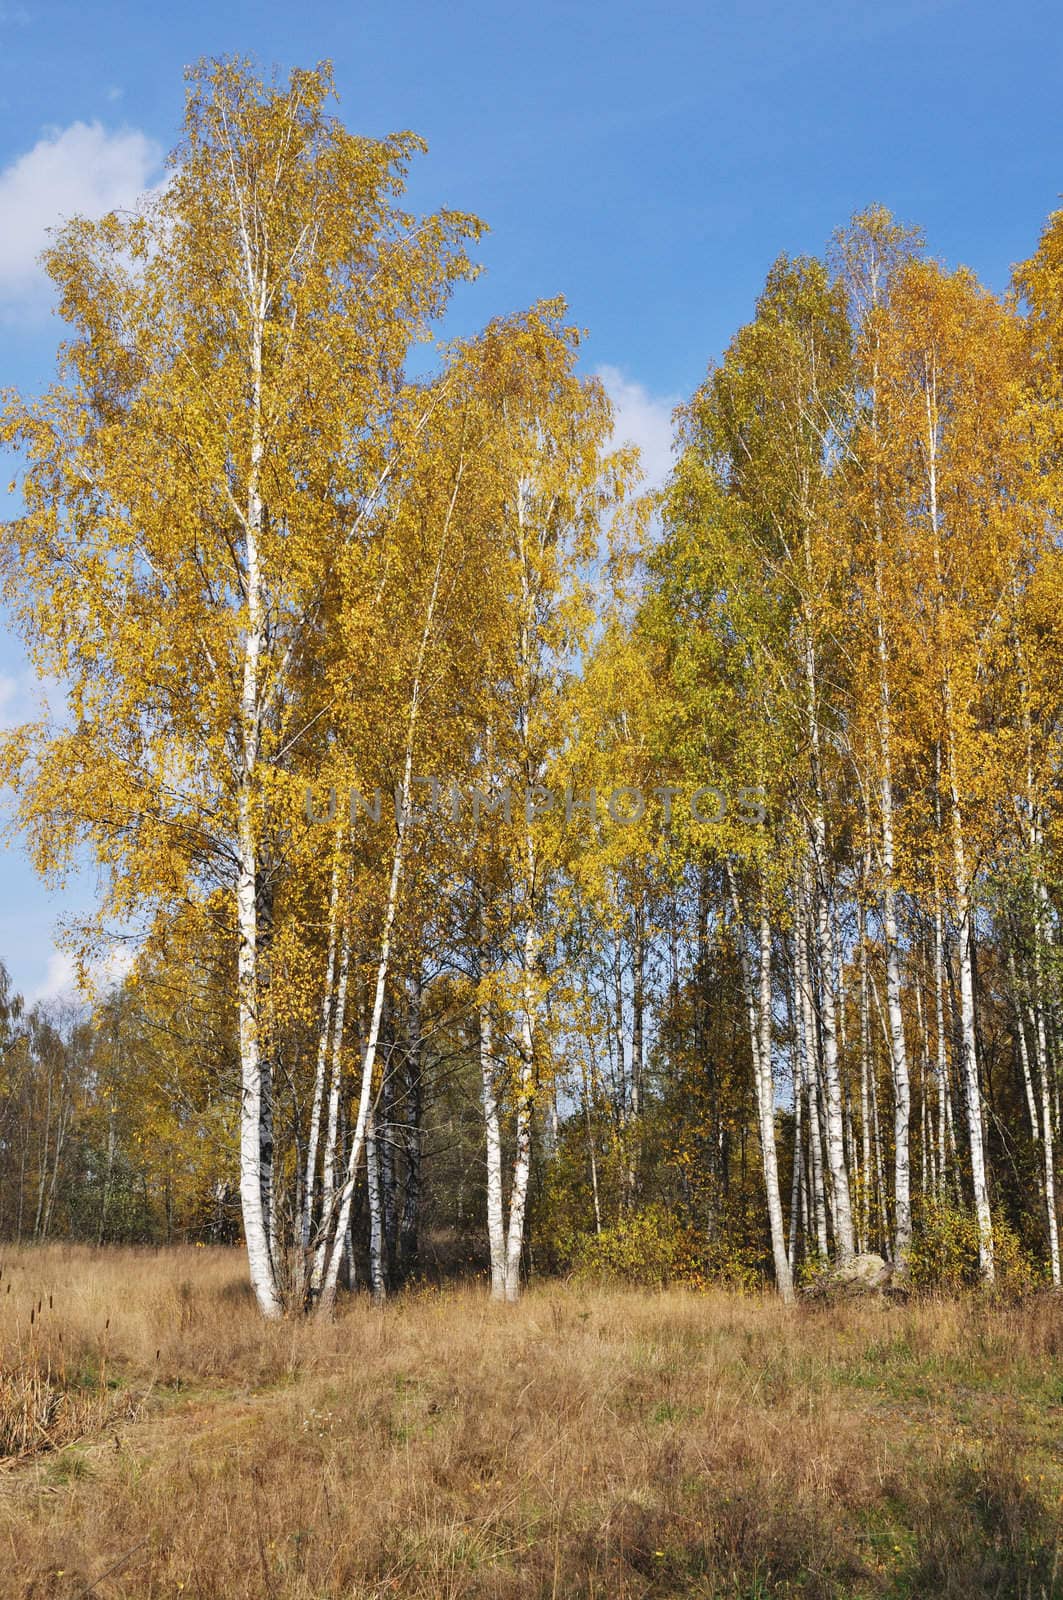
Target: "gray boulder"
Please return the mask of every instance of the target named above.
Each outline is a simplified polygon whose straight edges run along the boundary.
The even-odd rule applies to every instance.
[[[880,1296],[893,1287],[894,1269],[880,1254],[866,1253],[856,1256],[845,1264],[825,1268],[806,1285],[804,1292],[808,1298],[830,1300]]]

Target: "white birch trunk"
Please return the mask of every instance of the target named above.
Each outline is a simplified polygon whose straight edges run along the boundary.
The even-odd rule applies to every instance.
[[[262,1182],[262,1128],[269,1106],[261,1053],[258,982],[257,851],[254,811],[256,770],[260,741],[260,659],[264,626],[259,544],[262,522],[261,474],[263,461],[262,370],[266,286],[254,272],[246,231],[244,241],[252,319],[251,340],[251,443],[246,515],[244,519],[246,611],[240,708],[241,739],[237,780],[238,837],[237,841],[238,1013],[241,1068],[240,1175],[241,1208],[252,1286],[261,1311],[269,1318],[279,1317],[282,1307],[270,1245]]]
[[[326,1263],[321,1280],[319,1306],[322,1314],[329,1315],[334,1307],[338,1275],[371,1104],[378,1045],[391,957],[392,938],[402,876],[411,806],[414,749],[421,703],[423,674],[434,624],[446,548],[463,470],[463,462],[458,468],[437,555],[432,585],[413,676],[402,777],[397,804],[396,833],[382,926],[371,1016],[361,1068],[360,1094],[344,1181],[324,1217],[322,1246]],[[335,1229],[329,1245],[329,1227],[335,1211]]]
[[[809,967],[804,894],[799,895],[798,912],[795,924],[795,959],[797,986],[799,1056],[804,1089],[808,1098],[808,1114],[813,1209],[818,1255],[824,1262],[828,1256],[828,1243],[824,1181],[824,1162],[818,1100],[818,1054],[814,1008]]]
[[[884,540],[876,496],[875,594],[876,600],[876,644],[879,680],[878,728],[880,753],[879,795],[881,831],[882,904],[890,1058],[894,1092],[894,1179],[895,1207],[894,1261],[902,1268],[911,1242],[910,1155],[911,1087],[902,1008],[896,908],[894,818],[892,771],[892,715],[884,593]],[[878,427],[876,368],[874,428]]]
[[[340,873],[340,839],[338,835],[330,891],[325,980],[320,1019],[313,1094],[306,1155],[303,1200],[300,1218],[300,1244],[302,1256],[302,1272],[305,1279],[309,1272],[309,1254],[312,1220],[317,1182],[317,1163],[333,1007],[333,991],[335,979]]]
[[[506,1298],[506,1246],[504,1224],[502,1180],[502,1153],[500,1123],[496,1084],[497,1066],[494,1057],[492,1021],[489,1003],[482,1003],[479,1009],[479,1048],[486,1147],[486,1183],[487,1221],[491,1277],[491,1299],[501,1302]]]
[[[319,1294],[325,1270],[330,1226],[334,1217],[336,1188],[344,1039],[350,963],[350,931],[345,923],[340,936],[340,949],[332,1035],[331,1066],[325,1140],[322,1167],[322,1202],[311,1277],[311,1288],[314,1295]]]
[[[979,1234],[979,1269],[984,1282],[994,1282],[993,1235],[987,1180],[976,1041],[974,984],[972,956],[973,918],[956,760],[956,722],[950,671],[946,660],[943,685],[953,881],[956,908],[960,994],[961,1073],[966,1104],[974,1202]],[[941,563],[939,537],[940,523],[937,488],[938,449],[936,375],[932,361],[928,359],[925,371],[926,450],[928,507],[936,571],[940,585]]]
[[[995,1280],[992,1225],[984,1151],[984,1138],[977,1057],[973,965],[972,956],[973,920],[958,794],[950,760],[954,886],[957,914],[957,936],[960,985],[960,1011],[963,1082],[967,1114],[973,1193],[979,1233],[979,1266],[981,1275],[988,1284]]]
[[[801,1046],[797,1036],[798,1024],[795,1008],[791,1001],[790,1008],[791,1033],[794,1039],[793,1092],[794,1117],[793,1153],[788,1250],[788,1261],[792,1277],[797,1261],[797,1241],[802,1222],[807,1226],[807,1221],[802,1214],[802,1198],[804,1189],[803,1092],[803,1075],[800,1063]]]
[[[1050,1087],[1051,1077],[1045,1020],[1043,941],[1047,939],[1049,910],[1047,890],[1044,882],[1038,873],[1035,892],[1034,947],[1034,1035],[1041,1100],[1042,1164],[1050,1269],[1053,1286],[1058,1289],[1061,1285],[1061,1268],[1054,1165],[1054,1134]]]
[[[386,1287],[384,1267],[384,1249],[380,1181],[380,1164],[375,1110],[370,1108],[366,1128],[366,1155],[368,1206],[370,1222],[370,1235],[369,1254],[371,1291],[374,1304],[382,1305],[386,1298]]]
[[[979,1270],[984,1281],[991,1284],[995,1278],[992,1224],[985,1159],[985,1150],[977,1054],[973,961],[973,913],[954,754],[950,735],[947,764],[948,768],[954,893],[957,921],[957,949],[960,985],[960,1013],[961,1069],[967,1116],[973,1194],[979,1234]],[[946,711],[951,726],[951,695],[946,687]]]
[[[1033,1032],[1035,1027],[1031,1008],[1026,1004],[1020,987],[1013,945],[1009,944],[1008,955],[1008,969],[1012,995],[1015,1024],[1015,1036],[1023,1079],[1025,1096],[1032,1137],[1035,1144],[1040,1142],[1040,1116],[1031,1068],[1029,1052],[1025,1031],[1025,1018],[1029,1019]]]
[[[531,1163],[532,1112],[535,1092],[533,975],[535,952],[535,931],[529,914],[524,932],[523,977],[521,1004],[521,1052],[517,1096],[514,1163],[506,1244],[505,1273],[505,1299],[514,1304],[520,1297],[520,1268],[524,1236],[524,1222]],[[533,875],[529,872],[529,884]]]
[[[939,1199],[944,1199],[948,1174],[949,1136],[951,1125],[951,1100],[948,1081],[948,1061],[946,1037],[944,967],[944,930],[939,880],[935,869],[935,898],[933,932],[933,950],[935,1001],[935,1072],[938,1096],[938,1143]]]
[[[793,1285],[784,1224],[779,1182],[775,1125],[775,1098],[772,1056],[772,1009],[771,930],[767,910],[762,899],[757,918],[757,971],[755,983],[746,944],[740,904],[732,869],[729,864],[727,870],[730,894],[735,920],[735,933],[746,1005],[758,1117],[758,1127],[776,1285],[784,1304],[793,1301]]]
[[[871,1048],[866,930],[866,916],[861,898],[858,911],[860,1038],[861,1167],[862,1193],[859,1220],[861,1253],[869,1248],[871,1209],[874,1186],[874,1176],[871,1161],[871,1138],[869,1096],[869,1084],[871,1068]],[[870,864],[865,857],[865,882]]]
[[[855,1254],[850,1194],[844,1147],[844,1132],[833,975],[835,958],[832,922],[826,885],[818,875],[826,866],[822,859],[814,886],[817,937],[820,968],[820,1005],[823,1077],[825,1092],[827,1150],[834,1200],[837,1259],[844,1264]],[[817,848],[820,853],[825,847],[825,832],[821,817],[817,822]]]
[[[762,905],[759,917],[759,1049],[754,1059],[757,1079],[758,1115],[762,1156],[776,1283],[781,1298],[787,1303],[793,1302],[793,1285],[785,1234],[779,1185],[775,1123],[775,1092],[772,1050],[771,930],[766,908]]]
[[[889,763],[888,732],[884,732],[884,773],[880,789],[882,819],[883,927],[886,961],[886,988],[891,1071],[894,1091],[894,1186],[895,1202],[894,1225],[894,1262],[902,1268],[911,1243],[912,1227],[910,1184],[910,1154],[911,1086],[902,1007],[895,892],[892,787]]]

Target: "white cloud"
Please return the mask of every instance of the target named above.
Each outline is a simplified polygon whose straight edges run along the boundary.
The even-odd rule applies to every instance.
[[[640,449],[645,480],[643,487],[649,489],[661,488],[673,466],[672,442],[673,436],[672,414],[678,402],[679,396],[653,396],[642,384],[628,377],[616,366],[602,365],[597,372],[615,407],[614,442],[618,445],[633,443]]]
[[[82,1003],[88,998],[78,984],[76,960],[69,952],[54,949],[49,958],[44,978],[38,987],[29,996],[29,1004],[56,1002]],[[124,943],[115,943],[105,954],[90,964],[87,975],[93,998],[101,997],[121,983],[131,970],[135,957],[131,947]]]
[[[11,674],[3,673],[0,677],[0,730],[4,731],[18,725],[23,719],[17,713],[20,694],[20,685],[18,679]]]
[[[77,985],[75,960],[66,952],[54,950],[49,958],[45,976],[38,988],[28,996],[28,1004],[44,1003],[61,1000],[78,1000],[80,996]]]
[[[0,171],[0,303],[9,311],[39,308],[46,304],[45,281],[37,259],[47,243],[47,232],[75,214],[97,218],[112,209],[131,206],[148,187],[161,159],[158,146],[135,128],[110,132],[99,123],[78,122],[64,129],[51,129],[30,149]]]

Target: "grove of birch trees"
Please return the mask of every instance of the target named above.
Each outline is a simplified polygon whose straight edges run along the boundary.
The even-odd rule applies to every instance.
[[[1060,1284],[1058,1147],[1063,1056],[1063,472],[1063,213],[1055,214],[1003,296],[927,254],[920,234],[873,206],[839,229],[821,257],[778,258],[750,316],[676,417],[674,471],[652,494],[558,299],[546,299],[458,340],[445,336],[451,291],[476,277],[477,217],[402,209],[416,136],[357,137],[336,118],[327,67],[266,84],[242,61],[191,70],[184,133],[163,184],[134,213],[66,223],[46,256],[65,327],[53,385],[35,399],[7,393],[0,419],[22,502],[1,543],[8,616],[37,670],[61,684],[66,711],[3,734],[0,758],[35,865],[50,878],[90,861],[99,883],[98,916],[72,933],[85,965],[120,941],[134,953],[128,976],[84,1017],[26,1013],[5,990],[0,1078],[0,1231],[15,1237],[242,1239],[262,1314],[330,1313],[342,1287],[384,1297],[416,1277],[473,1263],[510,1302],[531,1271],[607,1272],[638,1281],[773,1283],[784,1298],[822,1265],[881,1253],[901,1283]]]

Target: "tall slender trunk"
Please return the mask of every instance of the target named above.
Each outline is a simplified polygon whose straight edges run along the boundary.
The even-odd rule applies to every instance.
[[[817,1251],[821,1260],[827,1260],[828,1242],[824,1185],[824,1163],[818,1097],[817,1045],[813,999],[809,966],[805,896],[799,889],[795,931],[795,963],[797,986],[797,1005],[799,1028],[799,1058],[804,1091],[807,1095],[810,1151],[812,1174],[812,1205],[815,1223]]]
[[[1034,951],[1034,1038],[1041,1098],[1041,1137],[1043,1182],[1050,1269],[1053,1286],[1059,1288],[1061,1284],[1061,1267],[1054,1164],[1054,1133],[1050,1086],[1051,1077],[1045,1021],[1044,968],[1043,948],[1048,935],[1050,913],[1047,890],[1043,879],[1038,871],[1035,884]]]
[[[884,1254],[888,1257],[890,1248],[890,1235],[887,1217],[885,1175],[881,1136],[878,1099],[877,1080],[874,1065],[874,1053],[872,1053],[870,1085],[871,1111],[877,1202],[877,1211],[880,1240]]]
[[[343,1056],[350,969],[350,931],[346,922],[341,930],[335,1000],[332,1027],[330,1080],[322,1168],[322,1198],[311,1278],[311,1288],[314,1295],[319,1294],[326,1268],[330,1226],[335,1212],[342,1084],[343,1078]]]
[[[410,983],[408,1042],[405,1067],[405,1113],[403,1121],[404,1186],[400,1227],[400,1253],[402,1277],[406,1280],[417,1266],[420,1222],[423,1097],[422,978],[418,968]]]
[[[827,1154],[833,1201],[836,1252],[839,1263],[849,1261],[855,1253],[850,1192],[845,1158],[842,1096],[839,1063],[837,1018],[834,988],[835,953],[826,860],[826,830],[822,812],[817,810],[814,820],[815,851],[811,887],[819,969],[819,1009],[822,1077],[824,1092]]]
[[[934,888],[933,953],[935,1000],[935,1073],[938,1096],[938,1168],[940,1176],[939,1198],[943,1199],[947,1184],[948,1156],[955,1153],[954,1137],[949,1141],[952,1130],[951,1099],[949,1092],[944,970],[945,965],[943,909],[939,874],[935,866]]]
[[[920,1053],[922,1100],[926,1126],[924,1156],[924,1194],[928,1193],[936,1197],[941,1193],[941,1179],[937,1158],[938,1144],[930,1095],[930,1082],[932,1073],[929,1034],[925,1002],[922,965],[916,971],[913,987],[920,1044]]]
[[[910,1185],[910,1156],[911,1086],[902,1007],[894,868],[893,807],[887,722],[883,737],[884,770],[880,788],[882,843],[882,889],[883,931],[886,961],[886,988],[891,1070],[894,1092],[894,1262],[902,1267],[911,1242],[912,1224]]]
[[[479,1011],[479,1046],[482,1100],[486,1145],[486,1188],[488,1236],[491,1276],[491,1299],[502,1302],[506,1296],[506,1248],[503,1207],[501,1128],[496,1084],[497,1064],[495,1060],[490,1002],[482,1001]]]
[[[396,1063],[389,1060],[384,1068],[381,1098],[381,1114],[378,1133],[378,1148],[385,1276],[390,1288],[396,1287],[398,1262],[398,1166],[395,1148],[395,1079]]]
[[[894,1089],[894,1183],[895,1209],[894,1261],[902,1267],[911,1242],[910,1156],[911,1086],[903,1016],[896,905],[892,710],[884,585],[885,544],[877,492],[875,510],[875,635],[878,676],[879,800],[881,835],[881,894],[891,1075]],[[877,366],[874,371],[873,427],[878,431]]]
[[[302,1277],[301,1292],[305,1292],[305,1281],[309,1274],[309,1255],[312,1221],[317,1182],[317,1164],[333,1008],[341,870],[340,846],[342,835],[338,828],[330,892],[325,977],[320,1016],[313,1096],[308,1134],[299,1232],[302,1261]]]
[[[784,1303],[793,1301],[793,1286],[784,1228],[779,1183],[775,1129],[775,1090],[772,1057],[772,983],[771,968],[772,946],[770,924],[766,906],[762,904],[759,915],[759,1047],[757,1065],[757,1090],[760,1137],[776,1283]]]
[[[321,1313],[328,1316],[334,1307],[338,1275],[372,1098],[378,1046],[387,984],[390,971],[393,933],[405,860],[411,809],[414,750],[420,715],[426,659],[434,627],[445,555],[464,466],[463,457],[457,469],[437,552],[430,594],[414,669],[406,731],[403,771],[396,799],[396,832],[382,922],[371,1014],[361,1066],[360,1093],[344,1180],[323,1221],[327,1263],[322,1276],[319,1302]],[[333,1209],[336,1213],[336,1229],[328,1247],[328,1227]]]
[[[835,1245],[839,1262],[849,1261],[855,1252],[848,1170],[845,1161],[843,1116],[834,985],[835,954],[827,846],[827,836],[814,633],[809,608],[814,588],[809,527],[806,523],[804,545],[807,589],[802,620],[805,686],[805,711],[810,761],[812,873],[811,893],[820,972],[820,1021],[828,1161],[831,1173],[835,1218]]]
[[[264,631],[264,609],[259,547],[263,516],[261,481],[264,453],[262,402],[263,378],[263,337],[267,288],[264,276],[256,272],[246,230],[244,238],[248,299],[252,309],[250,394],[251,432],[246,511],[244,516],[246,621],[244,631],[240,718],[240,750],[237,780],[237,850],[238,1014],[241,1073],[240,1177],[241,1206],[252,1286],[262,1314],[273,1319],[281,1314],[282,1306],[270,1245],[262,1182],[263,1130],[270,1108],[270,1084],[261,1049],[258,960],[258,862],[256,829],[257,769],[261,742],[260,663]]]
[[[794,1123],[789,1235],[788,1240],[788,1260],[792,1276],[796,1267],[798,1237],[804,1222],[802,1200],[804,1190],[803,1073],[800,1065],[801,1047],[798,1037],[798,1019],[791,989],[787,995],[790,1031],[793,1042],[793,1091]]]
[[[866,914],[862,897],[858,903],[860,1045],[861,1163],[862,1184],[860,1214],[860,1249],[865,1252],[869,1247],[872,1203],[875,1185],[871,1157],[871,1140],[869,1088],[872,1067],[869,998],[869,989]],[[864,876],[866,883],[869,872],[869,853],[865,855]]]
[[[600,1235],[602,1231],[602,1223],[599,1190],[597,1157],[593,1123],[593,1071],[588,1072],[587,1056],[581,1051],[582,1093],[593,1209],[595,1224],[595,1232]],[[592,1048],[588,1040],[586,1048],[589,1052]]]
[[[533,996],[535,949],[535,931],[530,914],[524,928],[521,1007],[521,1039],[515,1129],[515,1149],[505,1256],[505,1299],[514,1304],[520,1296],[520,1268],[524,1236],[524,1223],[531,1164],[532,1113],[535,1089],[535,1004]],[[534,872],[529,869],[529,883],[533,882]],[[529,834],[528,851],[532,848]]]
[[[979,1234],[979,1267],[984,1282],[994,1281],[993,1235],[986,1168],[977,1053],[973,959],[973,912],[956,756],[956,720],[951,671],[946,649],[943,657],[942,688],[952,865],[960,975],[960,1024],[961,1072],[966,1104],[974,1202]],[[932,540],[935,575],[940,594],[942,585],[938,491],[938,425],[936,367],[928,352],[924,365],[924,398],[926,418],[927,505]]]
[[[743,985],[745,993],[757,1105],[759,1135],[776,1285],[781,1297],[786,1304],[793,1301],[793,1283],[784,1225],[779,1182],[775,1124],[775,1091],[772,1052],[772,937],[767,906],[762,888],[757,914],[757,966],[755,980],[746,944],[739,899],[732,868],[728,865],[727,871]]]
[[[372,1103],[377,1055],[391,955],[391,944],[405,854],[406,833],[411,791],[413,746],[412,737],[408,743],[401,793],[401,809],[386,899],[369,1027],[362,1059],[360,1095],[342,1184],[325,1209],[322,1239],[324,1269],[321,1278],[319,1304],[322,1314],[330,1314],[334,1305],[339,1271],[346,1236],[350,1223],[350,1211]],[[328,1223],[335,1213],[335,1230],[329,1239]]]
[[[632,1044],[630,1090],[630,1126],[628,1136],[628,1188],[632,1206],[637,1204],[641,1154],[644,1063],[645,951],[644,921],[641,901],[636,890],[636,898],[633,910],[632,965]]]
[[[1023,1081],[1025,1097],[1032,1138],[1036,1145],[1040,1140],[1040,1114],[1031,1069],[1030,1058],[1025,1029],[1027,1017],[1033,1025],[1032,1009],[1026,1002],[1020,986],[1012,936],[1009,940],[1007,961],[1014,1019],[1014,1033]]]
[[[957,915],[957,938],[960,987],[960,1007],[962,1074],[967,1114],[973,1192],[979,1233],[979,1266],[982,1279],[991,1284],[995,1277],[992,1224],[988,1188],[977,1054],[973,959],[973,916],[955,763],[950,741],[948,761],[955,904]]]
[[[386,1297],[386,1284],[382,1219],[379,1152],[377,1134],[377,1121],[375,1110],[371,1108],[367,1117],[365,1141],[366,1147],[367,1190],[370,1225],[370,1239],[369,1254],[371,1291],[374,1304],[382,1305]]]

